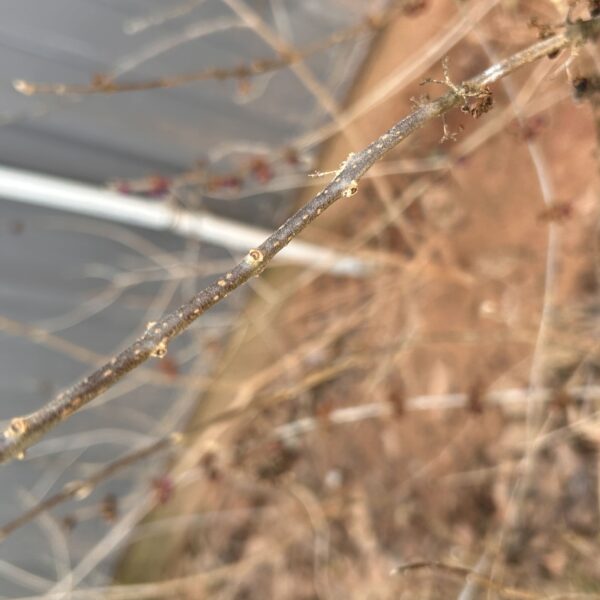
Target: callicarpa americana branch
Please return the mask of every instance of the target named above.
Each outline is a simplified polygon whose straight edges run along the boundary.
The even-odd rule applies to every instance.
[[[457,86],[446,80],[450,90],[439,98],[422,104],[361,151],[350,154],[342,164],[329,184],[286,221],[258,247],[251,249],[239,263],[176,310],[157,322],[149,324],[145,332],[136,341],[94,372],[63,392],[43,407],[31,414],[14,418],[0,437],[0,463],[24,456],[24,452],[50,430],[113,386],[130,372],[152,357],[162,358],[166,353],[169,342],[185,330],[199,317],[231,292],[262,272],[273,257],[307,226],[338,200],[352,196],[358,190],[358,182],[373,165],[394,147],[426,123],[458,106],[475,117],[491,108],[491,93],[488,86],[523,66],[569,47],[577,46],[600,35],[600,17],[590,19],[567,22],[560,33],[536,43],[504,60],[493,65],[478,75]]]

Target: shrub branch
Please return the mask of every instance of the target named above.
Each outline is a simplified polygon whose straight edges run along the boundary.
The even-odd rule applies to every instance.
[[[275,255],[326,209],[340,199],[349,197],[357,191],[359,181],[371,167],[389,151],[427,122],[443,115],[454,107],[463,106],[475,89],[482,89],[523,66],[568,47],[578,45],[600,35],[600,16],[585,21],[567,22],[560,33],[536,43],[504,60],[493,65],[475,77],[456,86],[439,98],[421,105],[361,151],[349,155],[328,185],[286,221],[258,247],[251,249],[235,267],[202,290],[190,300],[158,322],[149,324],[144,334],[132,344],[94,372],[63,392],[43,407],[28,415],[14,418],[0,437],[0,463],[24,456],[24,452],[47,432],[120,381],[123,377],[152,357],[161,358],[166,354],[169,342],[190,326],[201,315],[251,278],[260,274]]]
[[[360,23],[338,31],[299,50],[290,50],[282,53],[276,58],[257,59],[249,63],[229,68],[208,68],[200,71],[133,82],[117,82],[111,74],[99,74],[88,84],[39,83],[16,79],[12,84],[16,91],[28,96],[42,94],[47,94],[60,96],[73,95],[110,94],[115,93],[175,88],[197,82],[212,80],[221,81],[232,79],[243,80],[269,73],[291,66],[340,44],[354,40],[358,35],[383,30],[398,13],[406,10],[405,1],[395,0],[387,10],[371,13]]]
[[[176,433],[128,454],[103,467],[85,479],[69,482],[57,493],[43,500],[16,518],[0,527],[0,543],[17,529],[32,521],[44,512],[49,510],[68,500],[85,498],[101,483],[142,460],[152,456],[181,442],[182,435]]]

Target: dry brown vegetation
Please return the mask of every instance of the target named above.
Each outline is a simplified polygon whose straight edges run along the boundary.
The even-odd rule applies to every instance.
[[[280,277],[271,283],[274,298],[248,315],[257,333],[242,340],[251,349],[232,351],[235,368],[244,370],[246,354],[264,354],[252,364],[233,398],[252,405],[240,418],[200,437],[175,470],[196,465],[199,480],[181,490],[156,516],[190,514],[189,528],[169,536],[168,551],[159,554],[160,576],[175,578],[225,562],[232,570],[203,587],[205,595],[227,598],[357,598],[594,597],[600,592],[597,433],[595,414],[597,279],[597,154],[591,105],[573,101],[563,57],[556,62],[549,59],[494,87],[494,110],[477,122],[455,112],[448,119],[448,130],[459,133],[457,141],[440,147],[441,123],[434,123],[387,158],[391,162],[409,156],[416,162],[443,156],[450,166],[431,173],[387,176],[384,183],[401,215],[392,220],[382,209],[373,183],[362,188],[350,204],[334,207],[326,224],[307,233],[319,241],[337,239],[341,247],[359,247],[387,256],[388,268],[366,281],[298,277],[285,285]],[[556,22],[556,7],[549,3],[508,3],[496,9],[449,53],[451,75],[459,80],[484,67],[498,53],[505,56],[536,34],[530,22]],[[430,6],[411,23],[401,19],[380,39],[354,92],[358,98],[387,70],[426,45],[456,8],[449,2]],[[410,84],[355,127],[367,137],[400,114],[419,91]],[[153,561],[152,553],[159,544],[139,543],[127,554],[120,574],[131,582]],[[357,422],[335,423],[345,407],[385,406]],[[587,49],[569,65],[570,74],[592,68],[596,49]],[[341,138],[324,151],[324,162],[332,165],[348,148]],[[312,430],[294,435],[280,426],[304,419]],[[416,410],[410,399],[431,394],[431,410]],[[516,402],[494,398],[494,391],[521,389]],[[422,568],[389,575],[394,566],[423,560]],[[536,388],[550,390],[539,410],[531,405]],[[464,393],[460,407],[448,408],[451,393]],[[182,594],[199,594],[195,581]],[[200,407],[196,426],[210,410]],[[193,515],[211,515],[194,523]],[[439,77],[439,62],[430,75]]]
[[[139,527],[117,570],[118,583],[105,597],[218,598],[228,599],[397,598],[591,598],[600,596],[600,534],[598,389],[598,194],[597,103],[593,82],[600,56],[594,44],[535,63],[492,87],[494,107],[477,119],[457,110],[434,121],[385,157],[352,197],[344,199],[306,231],[306,239],[379,261],[384,267],[364,278],[342,278],[289,267],[265,272],[220,357],[213,378],[189,422],[183,447],[151,487],[154,509]],[[409,15],[400,13],[378,36],[347,103],[350,108],[373,92],[389,72],[420,57],[426,67],[406,76],[390,96],[324,145],[319,169],[336,168],[359,140],[370,141],[403,115],[419,95],[443,93],[435,83],[419,88],[419,80],[442,77],[442,64],[433,49],[447,28],[460,23],[447,59],[451,78],[459,82],[537,39],[566,18],[566,1],[500,1],[474,25],[467,17],[477,2],[417,2]],[[579,2],[573,15],[588,15],[595,3]],[[456,134],[456,141],[439,142],[444,133]]]

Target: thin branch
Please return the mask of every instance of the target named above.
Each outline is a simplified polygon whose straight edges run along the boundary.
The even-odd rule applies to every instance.
[[[36,83],[23,80],[15,80],[12,85],[16,91],[25,95],[49,94],[58,96],[103,94],[173,88],[196,82],[211,80],[223,81],[229,79],[242,80],[276,71],[295,64],[338,45],[355,39],[358,35],[380,31],[399,13],[404,9],[402,0],[395,0],[388,9],[370,14],[357,24],[335,32],[323,39],[312,43],[300,50],[291,50],[280,52],[278,57],[273,59],[258,59],[249,63],[230,68],[210,68],[199,71],[135,82],[116,82],[110,74],[96,76],[90,84],[69,85],[61,83]]]
[[[350,147],[361,147],[367,142],[356,128],[355,123],[343,128],[341,121],[341,112],[335,99],[307,66],[303,61],[290,66],[292,71],[308,92],[312,94],[322,108],[332,117],[334,122],[339,125],[339,130],[347,140]],[[239,16],[241,20],[277,53],[287,55],[295,52],[294,48],[274,31],[269,26],[254,9],[242,0],[222,0],[226,5]],[[382,178],[376,178],[373,182],[374,190],[389,215],[393,209],[393,194],[390,185]],[[406,226],[403,215],[395,220],[396,226],[400,231],[406,244],[409,248],[414,249],[413,235]],[[387,19],[379,18],[374,21],[376,25],[387,22]],[[373,165],[373,173],[378,172],[378,165]],[[391,4],[392,9],[398,8],[398,2]]]
[[[473,24],[480,21],[498,4],[499,0],[481,0],[472,4],[463,15],[449,23],[446,29],[439,35],[429,41],[426,48],[422,48],[412,54],[388,75],[371,87],[339,115],[338,119],[328,123],[295,139],[290,145],[295,148],[302,149],[313,147],[335,135],[357,119],[373,110],[383,102],[391,98],[404,86],[419,78],[420,74],[431,68],[440,60],[449,53],[454,46],[473,28]]]
[[[388,418],[398,414],[399,408],[404,412],[439,410],[470,409],[473,399],[472,393],[454,393],[438,395],[423,395],[404,399],[401,408],[389,402],[375,402],[346,407],[334,410],[324,417],[306,417],[280,425],[273,430],[273,436],[278,439],[289,440],[327,426],[349,424],[374,419]],[[546,404],[557,396],[557,390],[541,388],[534,391],[524,388],[512,388],[503,390],[492,391],[480,399],[482,409],[489,407],[498,408],[510,415],[517,415],[525,412],[529,403],[540,405]],[[597,403],[600,398],[600,389],[597,385],[589,387],[573,387],[563,391],[576,403],[583,400]]]
[[[105,356],[97,353],[85,347],[58,336],[45,329],[6,318],[0,314],[0,331],[11,335],[18,336],[59,352],[75,361],[95,367],[109,359]],[[178,387],[188,389],[203,390],[211,379],[200,376],[178,373],[176,379],[167,373],[145,369],[135,373],[139,381],[148,384],[167,387]]]
[[[420,106],[360,152],[348,156],[330,183],[303,207],[292,216],[259,246],[250,250],[243,260],[227,273],[201,291],[188,302],[156,323],[150,323],[145,333],[135,342],[93,373],[65,391],[45,406],[28,415],[14,418],[0,437],[0,462],[23,456],[25,450],[58,424],[113,386],[131,371],[152,357],[160,358],[166,355],[169,342],[190,326],[197,318],[226,297],[231,292],[262,272],[277,253],[336,201],[352,196],[358,190],[358,183],[371,166],[407,137],[433,119],[439,117],[455,107],[465,105],[469,96],[480,95],[483,88],[525,65],[568,47],[579,44],[600,34],[600,18],[567,24],[560,34],[538,42],[489,68],[477,76],[452,89],[439,98]]]
[[[65,485],[62,490],[37,504],[13,520],[0,527],[0,542],[2,541],[17,529],[30,522],[41,514],[66,501],[76,498],[86,498],[98,484],[134,464],[165,449],[170,448],[181,440],[181,434],[173,434],[150,445],[130,453],[103,467],[90,476],[82,480],[72,481]]]
[[[543,387],[549,383],[545,379],[544,370],[548,359],[546,355],[550,337],[551,321],[557,284],[557,263],[561,237],[559,225],[550,221],[548,230],[542,311],[534,348],[529,377],[530,392]],[[524,466],[524,475],[517,480],[512,493],[507,514],[512,515],[503,528],[509,532],[509,539],[514,537],[523,526],[525,510],[529,505],[527,498],[533,498],[534,476],[538,470],[540,453],[536,451],[535,437],[541,432],[550,407],[548,403],[537,403],[528,398],[526,427],[528,432],[528,447],[523,458]],[[547,209],[552,207],[555,194],[551,173],[541,147],[535,138],[530,138],[526,142],[538,180],[542,199]],[[510,79],[508,77],[502,82],[519,125],[523,127],[525,123],[522,106],[515,88]],[[487,56],[493,60],[495,53],[486,40],[480,36],[480,42]]]
[[[256,558],[251,557],[234,563],[230,563],[208,570],[181,577],[149,583],[116,585],[111,585],[69,590],[68,597],[72,600],[96,600],[100,598],[107,600],[150,600],[161,597],[178,597],[178,595],[187,595],[192,589],[197,594],[201,583],[205,585],[214,580],[219,580],[227,576],[231,577],[233,571],[243,570],[252,567],[256,562]],[[58,590],[52,590],[41,595],[23,597],[19,600],[64,600],[65,592]]]
[[[206,1],[204,0],[191,0],[178,6],[170,6],[166,9],[159,11],[153,12],[144,17],[133,18],[125,22],[123,29],[126,34],[133,35],[143,32],[150,28],[162,25],[171,20],[179,18],[188,14]]]
[[[427,569],[441,571],[457,577],[474,580],[482,586],[502,597],[517,600],[537,600],[543,597],[538,594],[515,588],[504,586],[496,581],[482,575],[471,569],[442,562],[432,561],[419,561],[401,565],[393,569],[391,575],[403,575],[410,571],[414,571]]]

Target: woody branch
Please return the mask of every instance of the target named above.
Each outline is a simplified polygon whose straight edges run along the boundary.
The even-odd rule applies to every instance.
[[[178,309],[148,327],[141,337],[109,361],[38,410],[28,415],[14,418],[0,437],[0,462],[22,457],[25,451],[51,429],[113,386],[130,372],[152,357],[160,358],[166,354],[169,342],[186,329],[201,315],[251,278],[260,274],[276,254],[335,202],[355,194],[360,180],[375,163],[407,137],[432,119],[439,117],[460,105],[476,117],[478,100],[489,103],[488,86],[523,66],[566,48],[584,43],[600,34],[600,17],[568,23],[560,33],[538,42],[502,61],[491,66],[480,74],[458,86],[453,84],[447,94],[421,105],[361,151],[350,155],[326,187],[286,221],[258,247],[250,250],[236,266],[201,291]],[[468,103],[475,97],[475,105]]]

